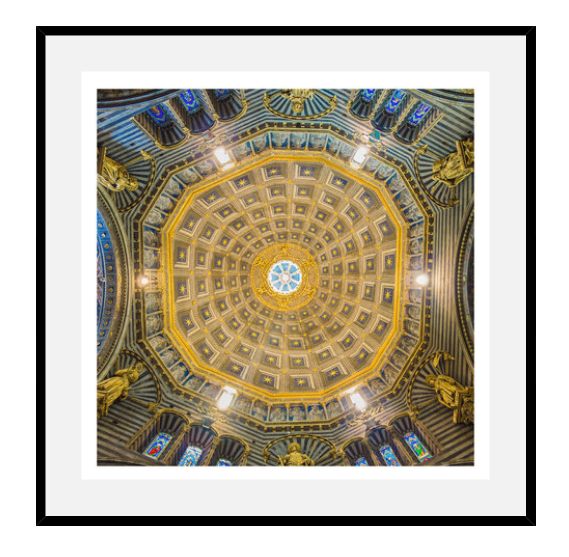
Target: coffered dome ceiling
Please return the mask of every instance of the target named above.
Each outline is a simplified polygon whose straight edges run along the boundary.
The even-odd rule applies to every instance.
[[[216,159],[212,156],[174,172],[165,181],[163,193],[149,206],[144,219],[144,273],[156,276],[162,292],[146,294],[147,332],[165,365],[181,385],[203,389],[212,395],[224,384],[268,402],[283,400],[322,401],[364,381],[371,395],[392,388],[420,340],[424,298],[420,288],[411,287],[417,274],[429,270],[429,244],[425,226],[429,215],[418,193],[412,188],[401,164],[380,152],[366,158],[358,174],[347,163],[357,146],[333,132],[269,129],[230,146],[229,152],[241,164],[230,172],[219,174]],[[297,267],[296,286],[290,293],[275,272],[291,266]],[[284,273],[285,282],[293,279]]]

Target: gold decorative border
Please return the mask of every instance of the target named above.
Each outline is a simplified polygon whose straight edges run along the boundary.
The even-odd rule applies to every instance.
[[[266,402],[286,401],[292,399],[300,401],[317,402],[327,396],[331,396],[357,381],[363,381],[372,372],[376,372],[379,361],[395,336],[402,329],[401,310],[401,296],[396,294],[394,301],[392,330],[368,367],[335,383],[326,389],[305,394],[297,392],[271,393],[242,380],[230,376],[212,367],[202,363],[180,333],[175,322],[174,296],[168,296],[168,305],[165,309],[164,324],[168,323],[168,328],[164,328],[175,340],[177,349],[188,356],[188,361],[192,362],[194,366],[216,378],[225,384],[239,388],[241,392],[255,395]],[[379,187],[346,167],[338,164],[328,156],[320,154],[310,155],[299,150],[295,155],[283,155],[270,151],[252,163],[233,170],[221,177],[215,176],[191,191],[186,191],[187,199],[180,201],[164,228],[165,246],[171,245],[180,222],[184,216],[184,209],[190,205],[195,197],[213,187],[236,178],[244,173],[264,165],[268,161],[282,160],[286,161],[323,163],[353,180],[362,186],[370,188],[377,193],[397,232],[397,245],[396,250],[400,253],[406,253],[407,238],[402,232],[403,218],[392,210],[391,200],[387,201]],[[161,268],[165,270],[169,281],[167,290],[175,292],[173,267],[174,263],[168,249],[163,249],[161,255],[162,260]],[[401,294],[403,287],[403,272],[404,258],[400,258],[399,265],[396,270],[394,288]],[[183,167],[175,172],[182,172]]]

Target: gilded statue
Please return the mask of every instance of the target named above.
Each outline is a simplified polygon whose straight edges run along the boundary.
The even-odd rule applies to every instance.
[[[434,389],[441,404],[453,410],[453,419],[454,423],[459,423],[470,424],[474,422],[474,391],[473,387],[464,387],[454,379],[446,375],[438,375],[428,374],[425,379],[427,385]]]
[[[287,453],[283,458],[279,457],[280,465],[285,466],[314,466],[314,461],[310,457],[300,452],[300,446],[297,442],[293,442],[288,446]]]
[[[471,137],[463,141],[456,141],[457,151],[450,154],[434,162],[432,178],[443,183],[452,188],[456,186],[474,171],[474,142]]]
[[[292,109],[297,115],[303,111],[305,101],[312,98],[314,94],[314,91],[309,89],[284,89],[281,93],[283,97],[292,102]]]
[[[97,388],[97,414],[98,418],[108,415],[109,407],[117,400],[123,401],[127,396],[131,385],[138,380],[139,375],[143,368],[143,364],[138,363],[130,368],[117,371],[113,377],[104,380],[98,383]]]
[[[98,179],[100,183],[108,189],[114,192],[119,192],[125,190],[133,191],[137,189],[138,185],[138,180],[130,175],[124,166],[106,155],[106,148],[102,148],[98,150]]]

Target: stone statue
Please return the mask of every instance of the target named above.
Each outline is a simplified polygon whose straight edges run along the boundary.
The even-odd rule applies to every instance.
[[[168,344],[167,340],[162,336],[156,336],[152,338],[149,341],[153,348],[157,351],[159,351],[166,347]]]
[[[419,320],[421,316],[421,312],[420,308],[412,305],[408,305],[406,306],[407,314],[408,316],[413,319]]]
[[[303,134],[297,133],[293,133],[292,135],[291,133],[292,142],[291,140],[292,146],[296,149],[301,149],[306,139],[306,134],[302,133]]]
[[[158,239],[157,235],[155,231],[151,229],[145,229],[144,232],[144,244],[147,246],[153,247],[157,247],[158,245]]]
[[[288,446],[287,453],[283,458],[279,457],[280,465],[285,466],[313,466],[314,462],[311,458],[304,454],[300,453],[300,446],[297,442],[293,442]]]
[[[157,333],[161,330],[162,326],[162,321],[161,314],[157,314],[149,317],[147,321],[147,333],[149,336]]]
[[[234,155],[239,159],[241,159],[249,155],[251,151],[247,144],[243,143],[235,148],[233,150]]]
[[[474,169],[474,142],[472,138],[461,141],[456,141],[457,151],[449,154],[443,158],[436,161],[433,165],[433,171],[432,178],[444,183],[452,188],[456,187],[459,183],[472,173]]]
[[[413,202],[411,196],[406,192],[404,191],[399,194],[398,201],[398,203],[400,207],[405,207]]]
[[[423,245],[422,240],[418,239],[414,239],[410,242],[409,247],[409,253],[413,255],[420,254],[422,254],[423,249]]]
[[[278,407],[274,407],[272,408],[270,417],[270,421],[275,422],[287,421],[286,420],[286,411],[284,407],[280,406]]]
[[[342,410],[340,405],[338,401],[337,400],[333,400],[328,406],[327,408],[329,416],[335,416],[339,414]]]
[[[309,418],[310,420],[315,421],[324,419],[323,409],[319,406],[312,406],[309,410]]]
[[[98,383],[97,388],[97,417],[100,418],[107,415],[109,408],[117,399],[122,401],[127,397],[131,384],[138,380],[139,375],[143,368],[143,364],[139,363],[130,368],[117,371],[113,377],[104,380]]]
[[[150,225],[156,226],[160,226],[164,220],[166,218],[160,212],[155,209],[153,209],[150,213],[146,220],[146,223]]]
[[[422,291],[418,289],[411,289],[408,291],[409,295],[409,300],[414,304],[421,304],[422,300]]]
[[[219,387],[213,384],[209,384],[203,389],[202,394],[205,396],[209,398],[215,399],[217,396],[219,392]]]
[[[215,171],[215,167],[214,166],[209,160],[206,160],[196,165],[196,167],[199,173],[203,174],[207,174],[211,173]]]
[[[146,295],[146,308],[148,313],[152,313],[156,312],[160,309],[161,297],[159,293],[153,292],[148,292]]]
[[[106,148],[98,149],[98,179],[101,184],[108,189],[114,192],[118,192],[126,189],[130,191],[136,190],[138,186],[138,182],[136,178],[130,176],[128,172],[124,166],[110,158],[106,154]]]
[[[376,378],[369,383],[369,385],[374,394],[379,394],[382,390],[382,385],[380,380]]]
[[[404,367],[407,360],[406,356],[401,352],[397,351],[392,355],[391,360],[397,367],[402,368]]]
[[[405,327],[407,331],[408,332],[413,335],[417,337],[421,336],[420,335],[420,326],[417,322],[409,320],[405,320]]]
[[[166,192],[174,196],[174,197],[178,197],[180,195],[181,191],[181,187],[180,187],[179,183],[174,180],[170,180],[167,185],[165,189]]]
[[[257,150],[261,150],[265,149],[267,145],[266,136],[267,135],[263,135],[263,136],[255,138],[252,141],[254,146]]]
[[[168,367],[172,366],[175,363],[179,360],[179,358],[176,352],[172,350],[169,350],[162,354],[162,358]]]
[[[419,237],[423,236],[424,232],[424,223],[422,222],[412,226],[410,230],[410,236],[413,238]]]
[[[418,220],[422,218],[422,215],[416,205],[412,205],[404,211],[406,217],[408,221],[413,221]]]
[[[266,416],[266,407],[261,403],[256,401],[253,405],[251,413],[252,416],[262,420],[265,420]]]
[[[423,260],[422,255],[418,256],[417,256],[410,258],[408,265],[408,269],[411,270],[422,270],[423,268]]]
[[[197,391],[203,383],[203,379],[200,378],[196,376],[193,376],[186,382],[185,386],[192,390]]]
[[[279,147],[283,147],[287,141],[289,137],[285,134],[281,133],[279,133],[278,132],[273,134],[273,142],[275,146]]]
[[[320,149],[324,147],[325,143],[325,136],[320,134],[315,134],[311,136],[311,147],[314,149]]]
[[[407,352],[411,352],[414,347],[416,343],[417,342],[409,337],[405,336],[401,338],[400,343],[400,347]]]
[[[453,419],[454,423],[459,423],[470,424],[474,422],[474,404],[473,399],[474,395],[474,391],[473,387],[465,387],[452,378],[446,375],[438,375],[428,374],[425,379],[427,385],[434,389],[441,404],[453,410]]]
[[[301,407],[297,406],[296,406],[291,409],[292,421],[303,421],[305,420],[305,416],[304,411]]]
[[[160,259],[157,251],[152,249],[145,248],[144,253],[144,261],[145,267],[151,269],[160,267]]]
[[[181,364],[180,363],[172,372],[172,374],[175,380],[179,382],[182,382],[185,376],[186,372],[186,371],[185,367]]]
[[[161,196],[158,200],[156,206],[156,207],[164,212],[168,212],[172,209],[173,205],[173,204],[172,200],[165,196]]]
[[[179,176],[185,184],[186,183],[192,183],[196,182],[200,180],[200,175],[192,168],[188,168],[179,174]]]

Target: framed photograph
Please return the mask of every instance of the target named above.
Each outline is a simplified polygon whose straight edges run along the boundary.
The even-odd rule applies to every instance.
[[[287,58],[281,50],[259,48],[269,37],[260,35],[213,37],[170,29],[65,31],[38,27],[38,51],[48,61],[39,74],[47,112],[38,152],[46,154],[47,226],[46,274],[52,273],[51,240],[62,235],[77,258],[59,306],[59,320],[78,322],[64,362],[47,358],[44,388],[46,399],[46,493],[58,492],[57,500],[39,500],[38,523],[57,524],[71,507],[77,516],[135,516],[147,523],[164,523],[154,503],[144,495],[156,489],[172,517],[248,516],[378,516],[387,524],[423,524],[432,517],[447,524],[535,524],[535,514],[522,495],[536,483],[524,452],[513,469],[500,450],[514,399],[526,404],[525,389],[511,380],[515,359],[525,369],[525,354],[505,355],[492,351],[490,289],[500,265],[498,249],[505,231],[494,227],[493,205],[511,193],[512,174],[524,172],[503,163],[519,146],[513,129],[525,130],[526,97],[509,98],[511,144],[489,147],[505,123],[491,117],[502,105],[504,71],[511,84],[532,83],[533,67],[526,73],[524,48],[535,49],[535,30],[513,27],[466,31],[461,35],[427,27],[402,38],[396,28],[358,32],[359,55],[319,59],[317,71],[302,57]],[[284,31],[274,37],[302,52],[355,35],[323,37]],[[255,48],[255,61],[229,70],[215,63],[237,37],[242,51]],[[153,50],[143,62],[127,55],[146,41],[167,38],[170,55],[159,57]],[[66,173],[55,172],[56,147],[64,136],[74,138],[66,157]],[[66,459],[62,460],[51,442],[72,417]],[[526,446],[525,422],[506,432],[511,445]],[[318,509],[287,496],[292,487],[306,500],[320,500]],[[397,60],[373,56],[397,42]],[[262,511],[268,486],[279,507]],[[409,499],[429,499],[429,511],[407,505]],[[516,322],[500,336],[505,346],[515,338]],[[57,328],[46,327],[47,355],[54,342]],[[55,126],[54,116],[64,110],[74,116]],[[52,201],[64,196],[74,205],[56,206]],[[500,57],[507,50],[511,64],[505,69]],[[187,509],[184,495],[200,504]],[[527,400],[527,419],[532,420],[532,400]],[[232,493],[219,508],[219,494]],[[429,49],[430,57],[417,56],[418,49]],[[199,60],[184,54],[201,51]],[[122,497],[112,498],[119,483]]]

